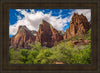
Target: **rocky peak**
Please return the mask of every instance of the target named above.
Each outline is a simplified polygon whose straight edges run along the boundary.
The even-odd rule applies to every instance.
[[[82,15],[84,14],[78,15],[78,13],[74,13],[71,19],[71,23],[75,23],[79,24],[88,22],[87,18],[85,17],[87,16]]]
[[[63,39],[63,36],[59,35],[58,31],[54,28],[53,29],[52,25],[44,20],[42,20],[42,24],[39,25],[39,29],[37,33],[36,40],[36,42],[40,42],[42,46],[51,47],[59,41]]]
[[[64,39],[68,39],[76,35],[87,33],[88,29],[89,31],[90,25],[86,17],[87,16],[82,15],[84,14],[79,15],[78,13],[74,13],[72,17],[70,22],[69,29],[67,29],[64,35]]]
[[[42,24],[49,23],[44,20],[42,20]]]
[[[78,13],[74,13],[73,16],[73,17],[78,16]]]
[[[17,34],[18,33],[24,33],[22,32],[26,33],[24,32],[30,32],[30,31],[25,25],[23,26],[19,26]]]
[[[10,47],[15,48],[28,48],[29,49],[30,48],[29,43],[31,43],[35,42],[35,37],[31,32],[26,26],[19,26],[18,31],[16,35],[10,38]]]
[[[23,26],[19,26],[19,29],[24,29],[28,30],[28,29],[25,25]]]

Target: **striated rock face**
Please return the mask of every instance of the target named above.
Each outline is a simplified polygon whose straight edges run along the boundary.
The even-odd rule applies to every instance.
[[[83,14],[79,15],[77,14],[79,13],[74,13],[70,22],[69,29],[68,28],[64,34],[64,39],[68,39],[76,35],[87,33],[88,29],[89,30],[91,22],[90,24],[87,19]]]
[[[17,34],[11,38],[10,39],[10,45],[9,43],[10,47],[15,48],[25,48],[29,49],[31,47],[27,44],[35,42],[35,38],[37,38],[30,32],[32,31],[28,30],[29,29],[25,26],[19,26]]]
[[[63,36],[59,34],[57,30],[56,29],[52,27],[52,25],[47,22],[43,20],[42,23],[41,25],[40,23],[39,29],[37,33],[36,42],[41,42],[41,45],[44,46],[51,47],[55,45],[53,44],[55,44],[61,40],[63,40]]]

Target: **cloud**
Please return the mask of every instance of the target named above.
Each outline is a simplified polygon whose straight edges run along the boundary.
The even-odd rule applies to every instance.
[[[29,9],[16,9],[16,11],[22,14],[23,15],[24,15],[23,19],[22,17],[18,15],[17,17],[18,19],[17,23],[14,24],[9,26],[9,34],[11,35],[15,35],[17,33],[18,29],[19,26],[22,25],[26,25],[26,27],[30,30],[34,30],[38,31],[39,27],[39,26],[41,23],[43,19],[50,23],[55,29],[59,30],[63,30],[64,27],[67,26],[67,22],[70,22],[73,14],[74,12],[79,14],[83,13],[83,16],[84,14],[87,18],[89,22],[91,19],[91,9],[73,9],[71,10],[70,8],[70,12],[66,13],[68,12],[65,13],[70,15],[64,18],[62,18],[62,15],[60,13],[62,13],[62,10],[59,10],[61,11],[57,13],[59,13],[59,16],[52,16],[52,11],[49,12],[45,14],[43,13],[44,11],[45,10],[41,11],[37,11],[36,13],[34,9],[30,9],[30,11],[29,13],[28,11]]]
[[[37,11],[36,13],[34,9],[30,9],[30,12],[26,11],[28,10],[22,9],[17,9],[15,10],[19,12],[23,15],[25,16],[21,19],[21,17],[19,16],[17,16],[18,20],[17,23],[14,24],[9,26],[9,30],[10,34],[9,32],[10,35],[15,35],[17,33],[18,29],[19,26],[22,25],[26,25],[26,27],[30,30],[34,30],[38,31],[39,27],[39,26],[41,23],[43,19],[50,23],[55,29],[59,30],[63,30],[63,27],[67,25],[66,23],[69,21],[69,18],[67,17],[63,19],[62,20],[61,15],[57,16],[52,16],[52,11],[48,12],[50,13],[44,14],[43,11]]]

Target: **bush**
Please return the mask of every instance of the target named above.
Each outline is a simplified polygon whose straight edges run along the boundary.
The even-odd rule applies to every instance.
[[[73,60],[73,64],[90,64],[91,62],[91,50],[88,44],[87,46],[86,46],[82,49],[78,50],[76,54],[76,52],[73,53],[73,58],[72,56]]]
[[[91,40],[91,29],[89,29],[88,34],[87,35],[89,36],[85,39],[90,40]]]
[[[25,63],[20,61],[21,57],[21,56],[19,52],[20,51],[13,50],[15,49],[10,49],[9,52],[9,56],[10,64],[23,64]]]
[[[62,47],[58,48],[60,49],[57,48],[57,50],[53,52],[53,53],[52,57],[51,55],[49,59],[51,59],[53,61],[59,61],[63,62],[67,64],[90,64],[91,62],[91,51],[90,47],[91,49],[91,44],[85,45],[84,46],[82,45],[73,47],[71,41],[69,41],[66,46],[63,42],[63,46],[61,42]],[[59,43],[59,45],[60,45],[60,44]],[[63,47],[64,47],[64,48],[63,49]]]
[[[39,63],[44,64],[49,63],[48,56],[49,58],[52,54],[52,51],[49,49],[41,49],[39,52],[39,53],[36,58],[38,60],[35,60],[36,65],[37,63],[41,64]]]
[[[40,46],[40,43],[38,43],[35,45],[31,44],[31,48],[32,47],[30,50],[24,49],[20,49],[19,51],[13,50],[15,49],[11,49],[9,50],[10,62],[12,64],[52,64],[57,61],[58,62],[62,62],[66,64],[90,64],[91,62],[91,51],[90,47],[91,49],[91,44],[85,45],[73,46],[73,45],[70,40],[69,42],[68,40],[67,44],[64,42],[60,42],[59,45],[55,46],[51,48],[42,49],[44,48]]]
[[[21,49],[19,52],[21,56],[20,57],[20,61],[25,63],[27,63],[25,62],[29,60],[27,59],[29,54],[29,50],[25,49]]]
[[[36,57],[36,56],[40,53],[36,50],[32,51],[29,51],[29,55],[28,55],[26,64],[34,64],[34,61]]]
[[[88,35],[91,35],[91,27],[88,32]]]
[[[42,47],[41,48],[41,44],[42,43],[38,42],[34,45],[35,44],[28,44],[33,48],[30,50],[34,50],[34,49],[39,51]]]

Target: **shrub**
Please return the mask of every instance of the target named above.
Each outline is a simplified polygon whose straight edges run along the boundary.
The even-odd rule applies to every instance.
[[[29,54],[30,55],[28,55],[26,64],[34,64],[34,61],[39,53],[37,50],[31,51],[30,49]]]
[[[48,56],[49,58],[52,54],[52,53],[51,49],[41,49],[39,52],[39,53],[36,58],[38,60],[35,60],[35,63],[43,63],[41,64],[49,63]]]
[[[38,42],[34,45],[35,44],[28,44],[33,48],[30,50],[34,50],[34,49],[39,51],[42,47],[41,48],[41,44],[42,43]]]
[[[31,47],[33,47],[29,50],[25,49],[21,49],[18,51],[17,49],[17,51],[13,49],[11,49],[9,50],[10,62],[12,64],[52,64],[57,61],[60,62],[62,62],[66,64],[90,64],[91,62],[91,48],[90,50],[91,46],[91,43],[90,43],[87,45],[83,45],[73,46],[73,45],[70,40],[69,42],[68,40],[67,44],[64,42],[60,42],[58,45],[51,48],[47,48],[43,49],[43,46],[42,48],[40,43],[38,43],[35,45],[31,44]]]
[[[91,35],[91,27],[88,32],[88,35]]]
[[[91,29],[89,29],[88,34],[87,35],[89,36],[85,39],[90,40],[91,40]]]
[[[70,52],[74,52],[72,54],[71,60],[71,64],[90,64],[91,62],[91,52],[90,45],[86,45],[83,49],[80,49],[74,48],[74,50]],[[69,62],[69,61],[68,60],[68,62]]]
[[[25,63],[27,63],[25,62],[29,60],[27,59],[29,54],[29,50],[25,49],[20,49],[19,54],[20,52],[21,57],[20,55],[20,61]]]
[[[20,61],[21,56],[19,52],[20,51],[13,50],[15,49],[10,49],[9,52],[9,56],[10,64],[24,64],[24,63]]]

